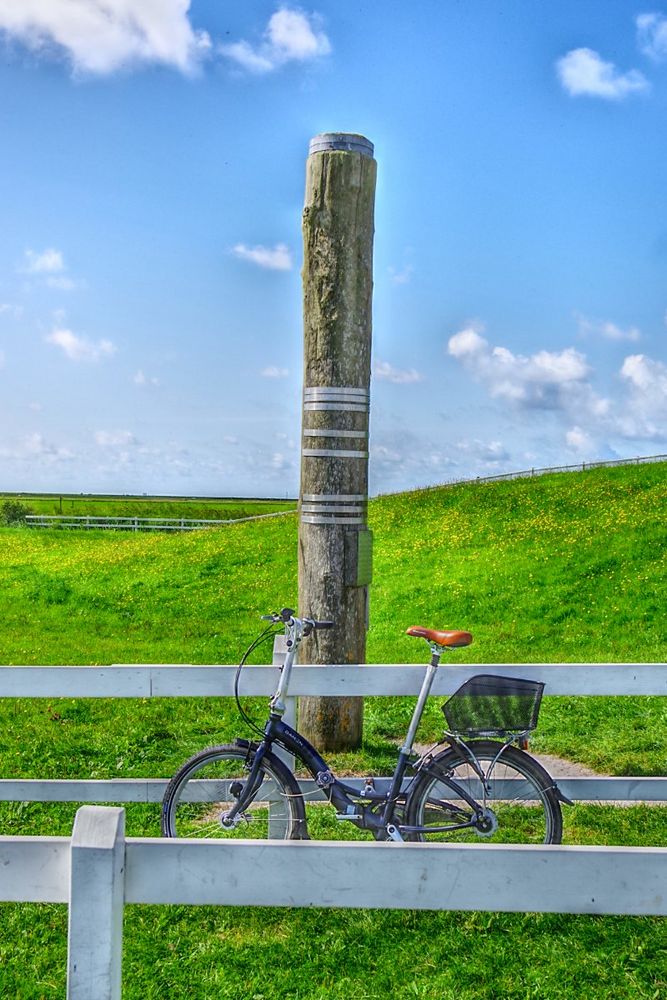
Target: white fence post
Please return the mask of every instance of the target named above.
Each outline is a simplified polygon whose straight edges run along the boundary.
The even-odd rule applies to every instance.
[[[117,807],[83,806],[77,812],[72,836],[69,908],[67,1000],[121,1000],[122,942],[125,858],[125,810]]]

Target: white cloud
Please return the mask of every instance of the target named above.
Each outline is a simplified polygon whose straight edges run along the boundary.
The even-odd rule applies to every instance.
[[[262,377],[276,379],[286,378],[289,374],[289,370],[286,368],[275,366],[268,366],[261,370],[260,374]]]
[[[655,390],[667,400],[667,367],[659,361],[654,361],[642,354],[626,356],[621,369],[621,375],[626,379],[636,388],[642,391]]]
[[[60,273],[66,269],[62,252],[54,248],[48,248],[40,253],[29,249],[25,251],[25,256],[26,264],[25,269],[28,273],[37,274],[47,274],[51,275]]]
[[[414,266],[410,264],[406,264],[400,271],[390,266],[388,270],[391,277],[391,281],[395,284],[403,285],[409,283],[414,272]]]
[[[395,369],[389,362],[378,361],[373,371],[373,376],[379,380],[385,380],[395,384],[404,384],[420,382],[424,381],[424,375],[413,368],[406,370]]]
[[[65,55],[76,72],[94,74],[109,74],[122,67],[154,63],[166,65],[187,73],[192,72],[202,57],[212,47],[207,33],[194,31],[188,17],[191,0],[53,0],[0,0],[0,29],[11,39],[20,42],[40,56]]]
[[[629,94],[645,92],[650,89],[650,84],[641,72],[635,69],[622,73],[617,70],[613,63],[604,61],[598,53],[588,48],[579,48],[569,52],[556,62],[557,74],[564,89],[572,96],[592,96],[610,100],[622,99]]]
[[[158,378],[154,376],[147,376],[142,370],[138,370],[132,378],[132,380],[135,384],[140,386],[151,385],[156,386],[160,384]]]
[[[578,426],[574,426],[566,432],[566,443],[568,448],[579,453],[591,453],[594,449],[594,443],[589,434]]]
[[[292,460],[282,452],[275,452],[271,455],[270,464],[271,469],[276,471],[285,472],[291,469],[294,464]]]
[[[68,461],[75,457],[69,449],[58,446],[46,440],[40,432],[34,432],[23,438],[15,447],[0,447],[0,454],[3,458],[23,461],[46,460],[50,463],[57,461]]]
[[[370,472],[373,480],[379,480],[385,488],[391,485],[394,489],[442,481],[458,463],[442,448],[441,444],[401,426],[389,431],[381,430],[372,437],[370,449]]]
[[[615,423],[615,428],[622,437],[638,440],[659,441],[667,441],[667,366],[642,354],[626,356],[619,374],[628,388],[628,398],[619,410]]]
[[[635,342],[639,340],[641,335],[638,327],[631,327],[624,329],[610,321],[593,320],[588,318],[581,314],[576,313],[575,316],[578,322],[579,329],[579,333],[584,336],[592,334],[601,336],[612,341],[626,341]]]
[[[77,287],[77,282],[73,279],[64,275],[58,276],[48,276],[46,279],[47,286],[57,289],[67,291],[71,291]]]
[[[261,246],[249,247],[241,243],[233,247],[233,253],[241,259],[246,260],[265,269],[286,271],[292,268],[291,254],[286,244],[280,243],[273,248]]]
[[[292,61],[304,62],[313,60],[329,54],[331,50],[329,39],[321,29],[320,20],[317,15],[309,15],[297,9],[282,7],[271,16],[261,42],[255,46],[244,40],[234,43],[219,46],[219,52],[249,72],[259,74],[269,73]]]
[[[70,329],[56,329],[44,339],[48,342],[61,349],[70,360],[77,361],[98,361],[115,353],[116,349],[111,341],[104,339],[97,342],[91,342],[87,338],[75,335]]]
[[[619,372],[622,390],[609,398],[598,395],[589,381],[590,370],[585,356],[570,347],[558,352],[539,351],[529,356],[515,354],[504,347],[492,347],[480,332],[481,326],[477,324],[460,331],[449,339],[448,351],[488,390],[490,396],[508,404],[515,410],[550,410],[566,423],[565,444],[570,450],[584,454],[599,453],[598,445],[605,438],[607,448],[614,450],[613,439],[660,442],[667,441],[667,365],[642,354],[628,355]]]
[[[473,324],[453,335],[448,342],[448,353],[464,365],[472,374],[486,385],[492,397],[506,400],[519,406],[552,409],[567,408],[575,398],[580,405],[588,395],[587,406],[599,406],[603,402],[594,397],[585,380],[590,371],[584,355],[572,348],[567,348],[560,352],[539,351],[529,356],[516,354],[504,347],[492,347],[480,332],[481,324]]]
[[[639,15],[636,19],[637,33],[637,41],[641,51],[655,61],[661,61],[667,58],[667,18],[657,13],[647,13]]]
[[[78,286],[78,282],[67,274],[67,268],[62,251],[52,247],[40,252],[29,249],[25,251],[25,259],[24,266],[18,270],[43,280],[48,287],[69,292]]]
[[[497,467],[499,463],[508,461],[510,458],[510,454],[502,442],[496,440],[487,442],[477,439],[471,441],[463,440],[457,443],[457,449],[464,454],[473,456],[483,465],[489,467]]]
[[[482,337],[480,332],[484,327],[480,324],[474,323],[453,335],[448,342],[448,353],[454,357],[459,358],[470,357],[484,352],[488,346],[488,342]]]
[[[138,443],[136,438],[132,432],[124,430],[120,431],[107,431],[101,430],[95,432],[94,437],[96,444],[102,447],[110,447],[115,448],[120,447],[125,448],[129,446],[133,446]]]

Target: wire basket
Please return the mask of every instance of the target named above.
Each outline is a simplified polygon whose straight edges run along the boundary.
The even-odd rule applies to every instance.
[[[449,729],[453,733],[469,735],[504,735],[525,733],[536,728],[544,684],[529,680],[488,675],[478,675],[465,682],[442,707]]]

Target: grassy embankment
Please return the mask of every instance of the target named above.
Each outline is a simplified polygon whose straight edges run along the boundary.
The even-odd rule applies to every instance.
[[[425,648],[401,634],[413,622],[471,628],[476,644],[456,656],[471,662],[592,661],[665,661],[665,641],[660,606],[665,589],[665,465],[654,465],[416,493],[377,500],[370,505],[377,550],[368,659],[374,662],[422,661]],[[386,993],[429,998],[571,998],[587,991],[598,997],[659,997],[667,987],[664,921],[632,918],[571,918],[559,916],[290,912],[131,907],[126,919],[126,996],[132,998],[376,998]],[[0,531],[0,663],[231,662],[258,630],[258,614],[295,599],[296,518],[288,517],[182,537]],[[0,772],[7,777],[168,775],[192,750],[239,732],[233,706],[210,701],[103,702],[92,700],[45,703],[37,700],[1,703]],[[613,773],[664,774],[667,766],[667,712],[660,699],[567,699],[546,700],[535,745]],[[62,907],[6,907],[0,941],[0,996],[26,999],[62,996],[66,916]],[[662,809],[578,807],[567,815],[566,838],[569,843],[667,844],[667,826]],[[403,700],[379,699],[367,705],[364,750],[358,757],[338,757],[337,766],[386,773],[411,709]],[[75,806],[12,803],[0,809],[3,833],[68,833]],[[157,833],[157,810],[138,806],[128,808],[129,835]],[[420,738],[434,740],[442,729],[438,705],[431,706]]]

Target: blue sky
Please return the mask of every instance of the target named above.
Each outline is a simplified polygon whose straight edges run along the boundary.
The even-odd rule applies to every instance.
[[[371,420],[372,493],[516,469],[667,452],[667,198],[667,9],[622,0],[546,3],[539,0],[431,0],[375,3],[323,0],[312,7],[268,2],[225,3],[211,0],[0,0],[0,489],[294,496],[298,489],[301,371],[301,214],[308,140],[322,131],[360,131],[375,144],[378,167]]]

